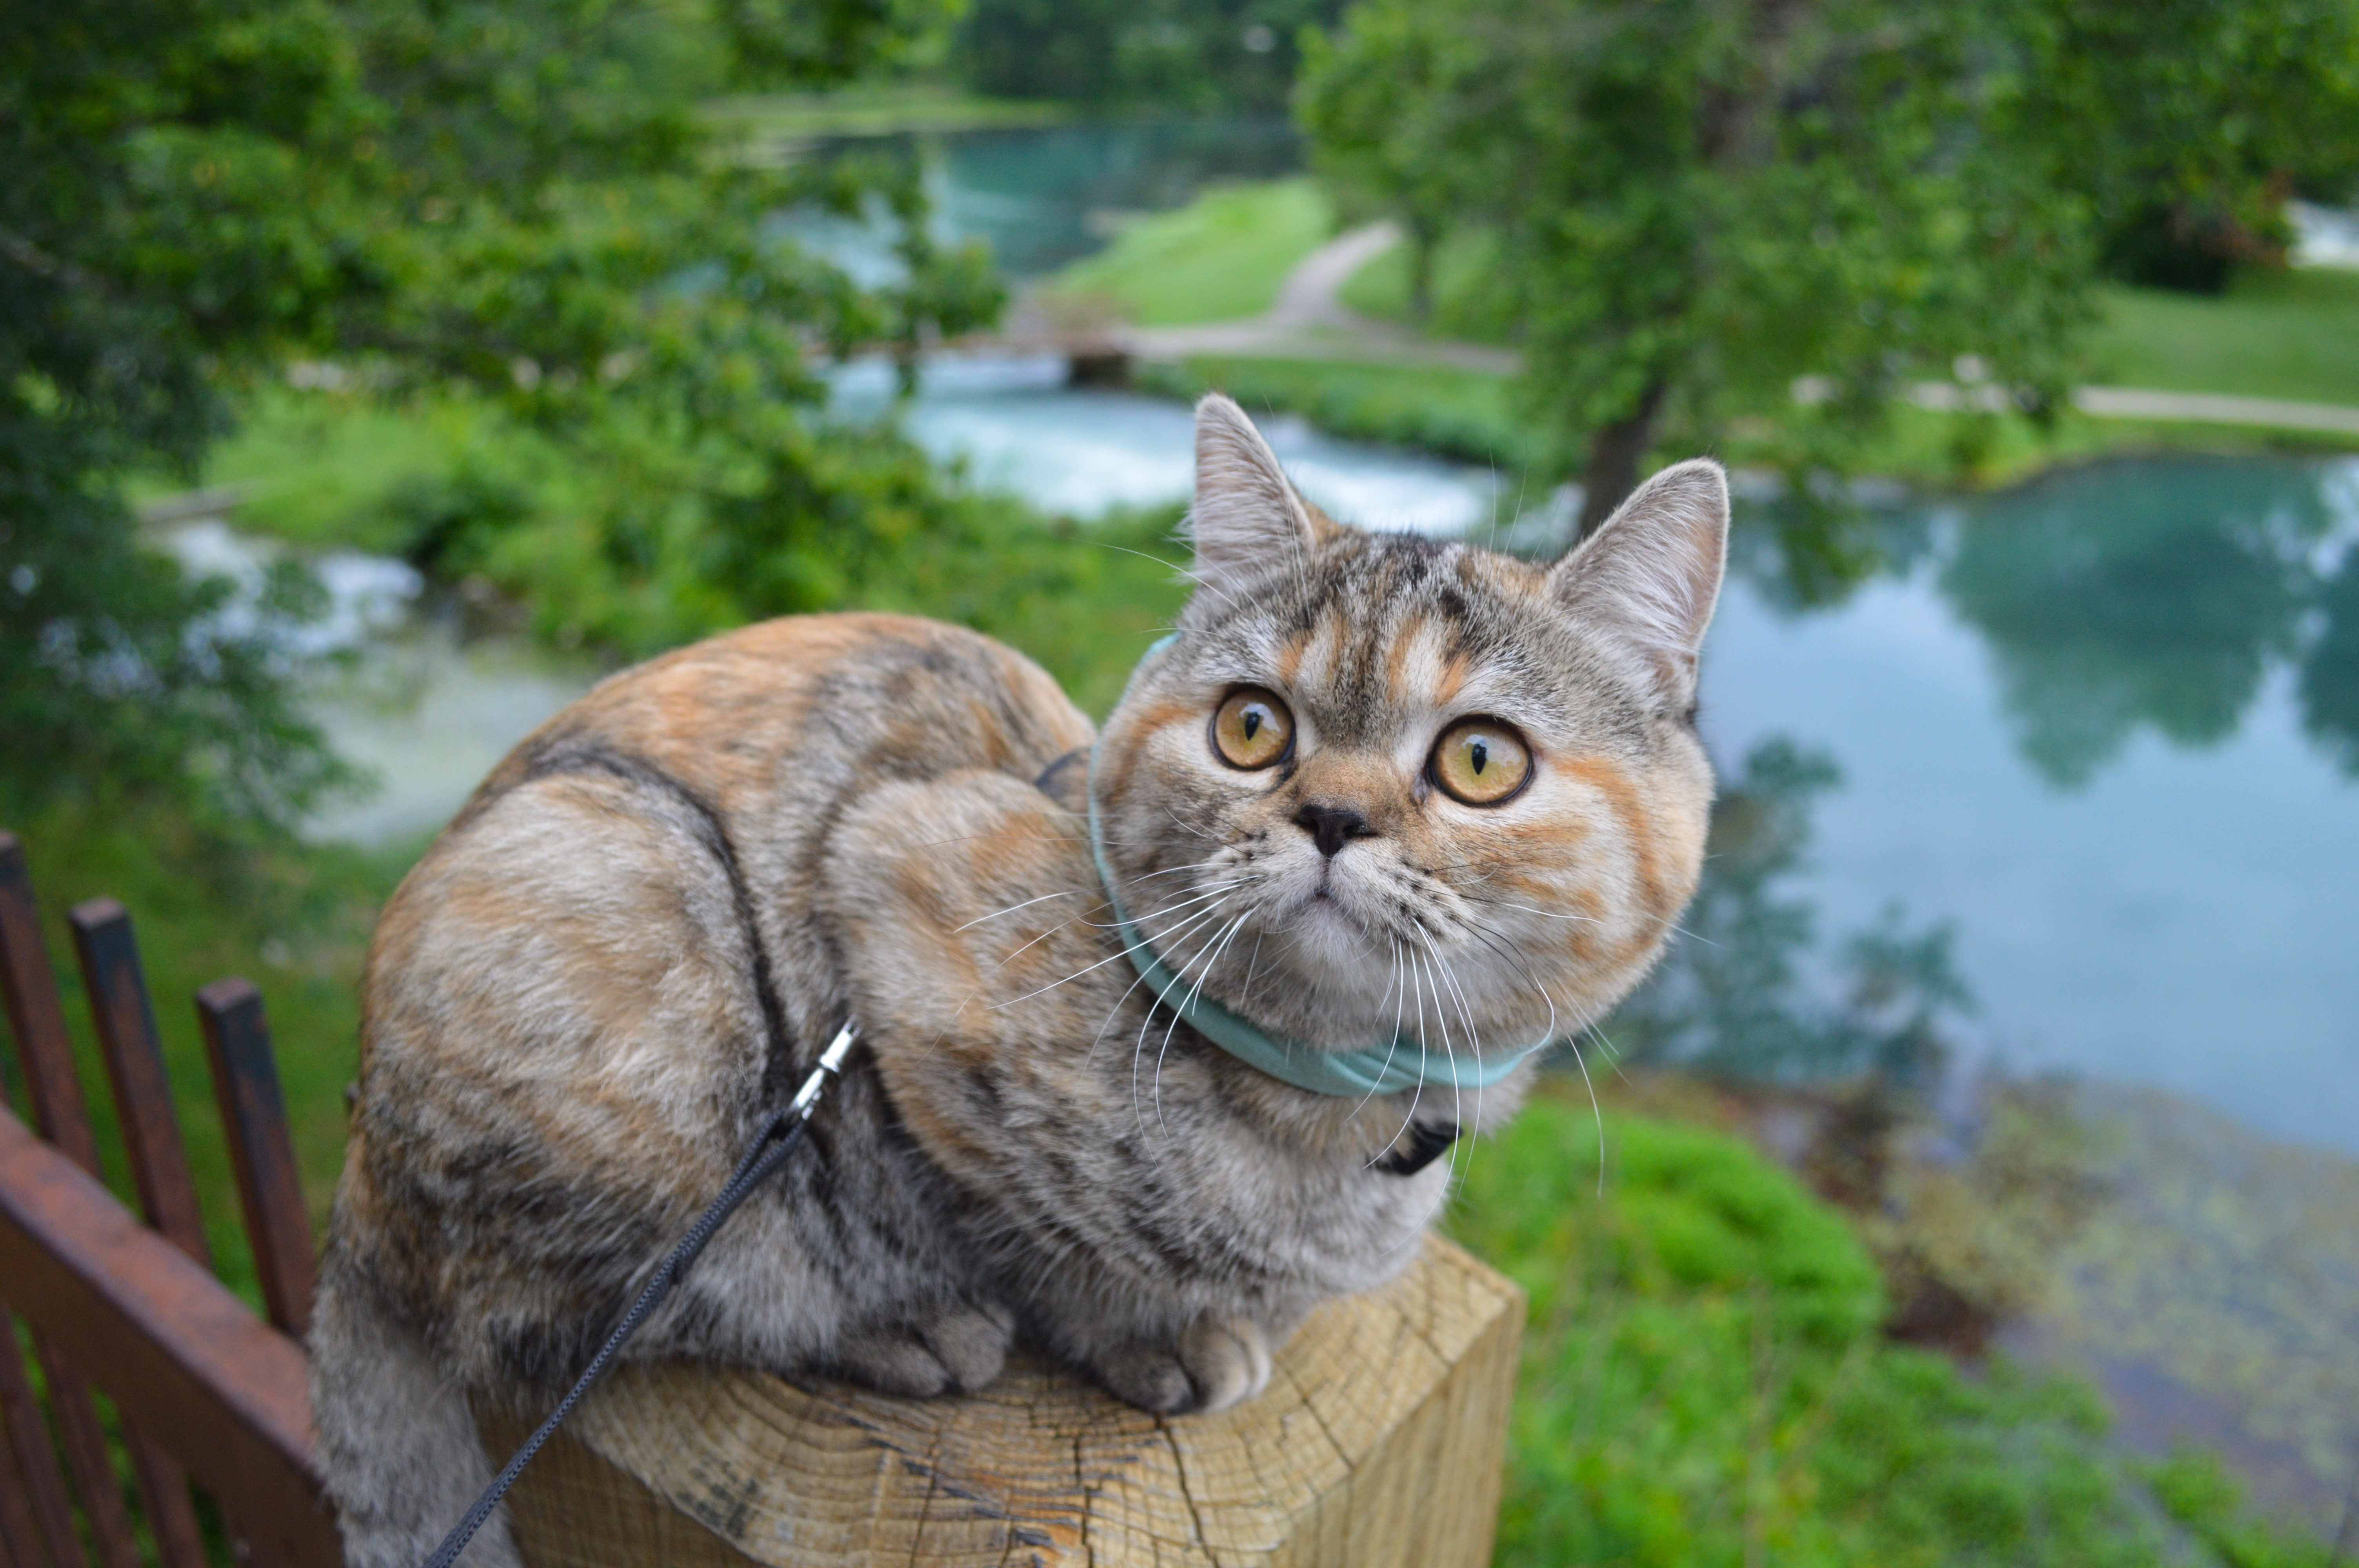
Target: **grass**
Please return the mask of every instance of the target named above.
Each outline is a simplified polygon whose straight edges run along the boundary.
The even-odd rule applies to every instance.
[[[1127,319],[1145,326],[1169,326],[1249,318],[1267,311],[1289,271],[1330,235],[1332,222],[1330,206],[1312,180],[1299,178],[1212,187],[1186,207],[1135,221],[1124,227],[1106,249],[1065,269],[1054,279],[1053,293],[1076,300],[1103,300]]]
[[[1141,389],[1187,401],[1212,390],[1226,391],[1252,414],[1293,413],[1336,435],[1419,449],[1466,462],[1516,471],[1542,464],[1543,455],[1531,429],[1516,414],[1512,379],[1489,373],[1446,367],[1236,357],[1198,357],[1177,362],[1148,362],[1137,371]]]
[[[1732,1134],[1612,1110],[1598,1119],[1579,1088],[1558,1079],[1498,1138],[1470,1149],[1450,1227],[1462,1242],[1516,1279],[1531,1298],[1497,1554],[1502,1568],[1592,1563],[1686,1568],[1774,1562],[1800,1568],[1858,1563],[2115,1565],[2170,1561],[2226,1568],[2324,1568],[2326,1548],[2255,1522],[2218,1465],[2191,1454],[2148,1470],[2112,1450],[2095,1396],[2074,1381],[2034,1375],[1996,1357],[1970,1376],[1941,1356],[1886,1342],[1877,1330],[1886,1305],[1875,1266],[1841,1217]]]
[[[2215,297],[2113,287],[2104,293],[2104,317],[2091,341],[2093,380],[2108,384],[2359,406],[2359,271],[2316,268],[2239,274],[2225,295]]]
[[[1064,123],[1074,116],[1071,107],[1059,103],[980,97],[951,84],[918,81],[858,85],[826,93],[749,95],[715,101],[703,110],[708,122],[723,134],[756,141],[781,139],[791,141],[835,136],[867,136],[1037,126]]]
[[[2089,380],[2094,384],[2359,406],[2359,270],[2315,269],[2241,273],[2224,296],[2209,297],[2109,286],[2100,291],[2101,318],[2089,341]],[[1512,313],[1491,287],[1495,246],[1487,234],[1469,232],[1445,241],[1435,256],[1433,334],[1493,344],[1510,341]],[[1366,263],[1340,291],[1343,303],[1368,316],[1406,325],[1408,320],[1408,251],[1397,245]]]
[[[390,406],[363,393],[305,391],[270,384],[245,401],[237,428],[208,455],[203,483],[238,492],[240,524],[302,545],[401,555],[411,542],[399,502],[404,493],[481,462],[493,462],[501,471],[536,470],[545,483],[555,483],[554,467],[529,435],[508,427],[482,406],[456,398]],[[133,485],[134,501],[150,500],[176,486],[151,477]]]

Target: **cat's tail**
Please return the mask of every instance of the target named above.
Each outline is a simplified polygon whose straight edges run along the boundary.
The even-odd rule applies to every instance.
[[[463,1389],[443,1371],[420,1336],[394,1317],[380,1296],[332,1247],[324,1264],[310,1338],[313,1413],[326,1487],[338,1510],[347,1568],[420,1568],[495,1473],[475,1428]],[[500,1509],[488,1519],[459,1559],[460,1568],[522,1568]]]

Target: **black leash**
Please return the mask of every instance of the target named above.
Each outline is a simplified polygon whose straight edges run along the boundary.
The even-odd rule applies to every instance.
[[[846,1022],[789,1104],[765,1125],[714,1201],[663,1262],[589,1365],[552,1412],[516,1453],[429,1559],[425,1568],[450,1568],[535,1455],[588,1391],[602,1379],[621,1349],[688,1271],[712,1236],[761,1184],[778,1170],[796,1147],[821,1094],[827,1077],[837,1073],[858,1033],[856,1023]]]

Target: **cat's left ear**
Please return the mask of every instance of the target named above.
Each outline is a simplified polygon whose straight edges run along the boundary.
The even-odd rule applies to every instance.
[[[1692,699],[1698,651],[1711,620],[1723,579],[1730,511],[1726,475],[1719,463],[1700,458],[1665,469],[1638,488],[1604,524],[1551,569],[1548,585],[1555,600],[1582,622],[1604,630],[1643,665],[1670,705],[1684,708]]]
[[[1274,570],[1286,570],[1305,558],[1319,537],[1319,525],[1294,491],[1267,444],[1244,411],[1230,398],[1215,392],[1197,405],[1195,424],[1196,484],[1188,526],[1195,549],[1194,573],[1200,582],[1222,589],[1237,587]]]

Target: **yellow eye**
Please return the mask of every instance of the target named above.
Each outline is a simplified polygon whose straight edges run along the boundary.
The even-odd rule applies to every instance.
[[[1471,805],[1496,805],[1516,792],[1530,775],[1531,759],[1525,742],[1514,729],[1494,719],[1479,718],[1459,721],[1443,733],[1432,753],[1430,766],[1433,781],[1451,796]]]
[[[1212,730],[1213,745],[1223,759],[1234,767],[1250,770],[1266,767],[1281,760],[1290,749],[1293,731],[1291,713],[1281,700],[1264,688],[1247,687],[1237,690],[1225,698],[1213,716]]]

